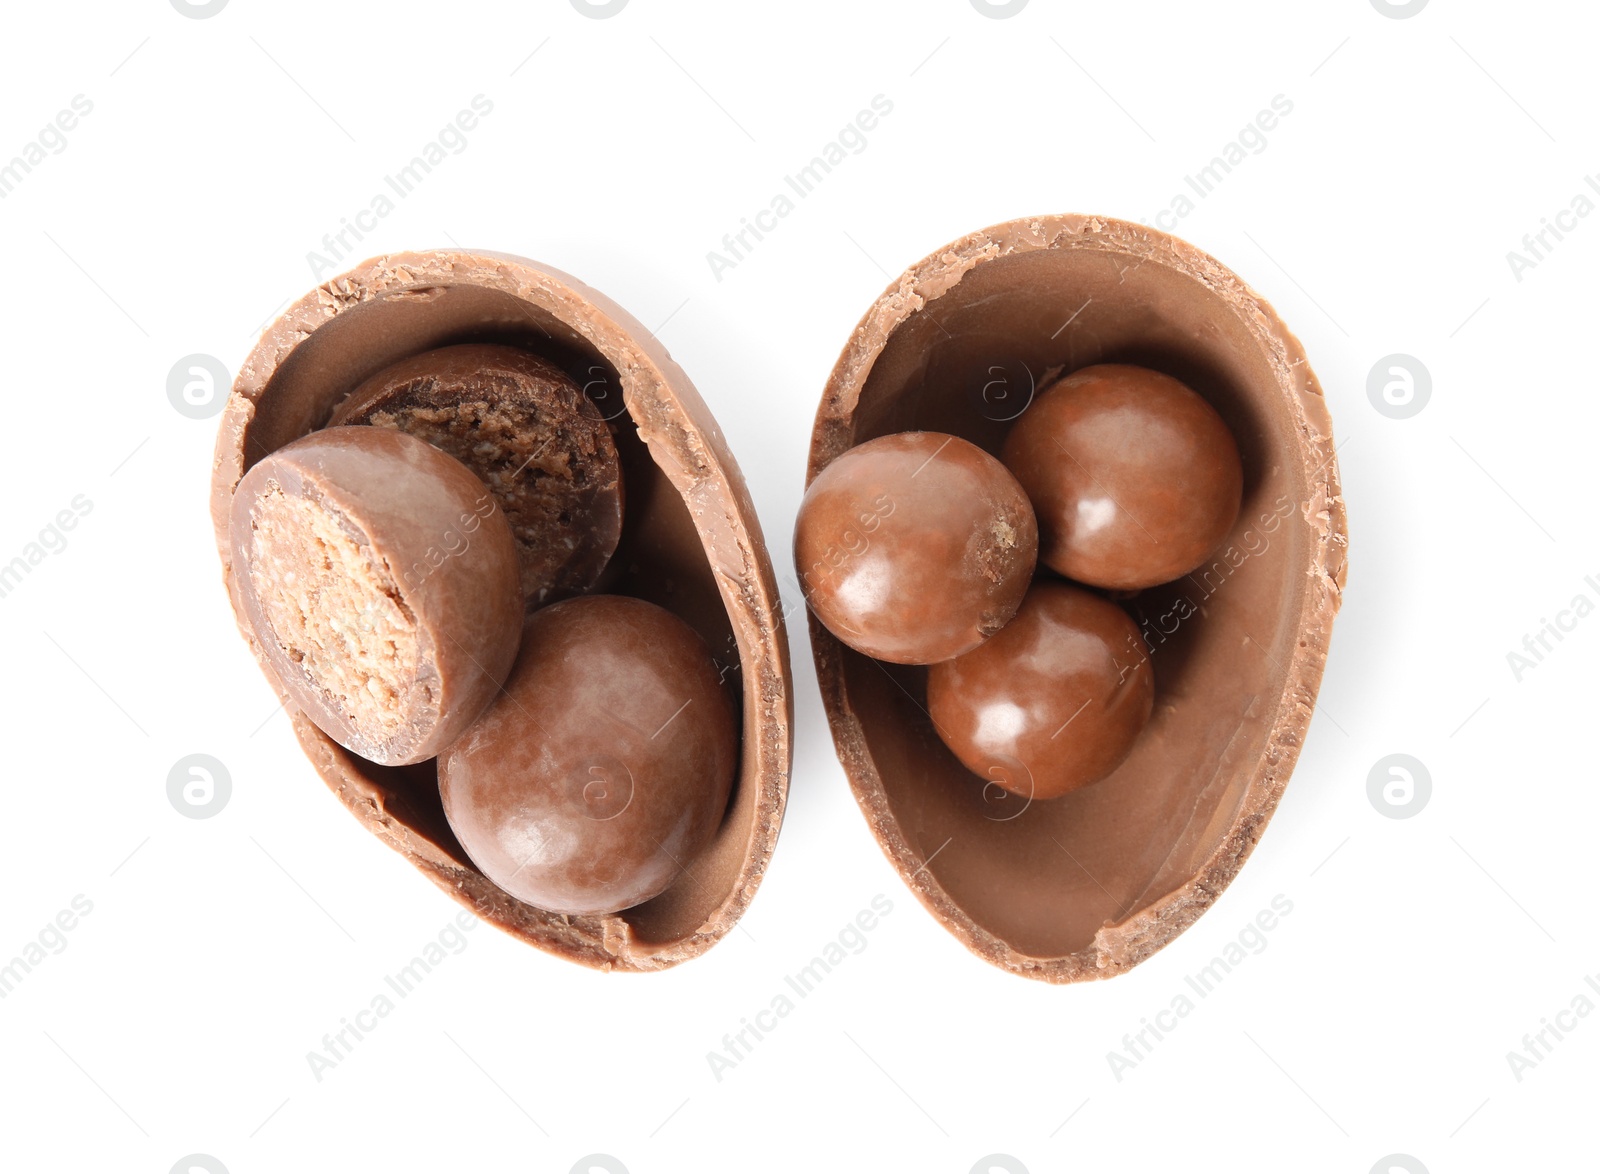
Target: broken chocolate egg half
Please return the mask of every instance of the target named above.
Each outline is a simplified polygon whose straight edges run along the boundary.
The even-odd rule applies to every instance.
[[[721,939],[750,905],[775,845],[787,793],[792,717],[789,665],[775,580],[749,492],[718,426],[685,373],[642,325],[609,299],[556,270],[512,256],[467,250],[391,254],[367,261],[297,300],[266,332],[241,366],[219,427],[210,508],[226,581],[241,631],[289,712],[297,739],[324,782],[358,820],[474,914],[543,950],[596,968],[634,971],[658,970],[697,956]],[[444,816],[435,759],[386,768],[351,753],[325,734],[293,704],[255,638],[241,596],[228,529],[234,491],[249,470],[269,455],[330,424],[351,393],[404,359],[461,343],[517,347],[563,371],[607,421],[627,499],[615,551],[596,575],[586,569],[567,587],[648,600],[685,622],[710,651],[737,713],[737,760],[731,792],[706,846],[688,859],[659,894],[616,914],[566,916],[529,905],[496,886],[472,863]]]
[[[1215,259],[1175,238],[1137,224],[1100,217],[1060,215],[1014,221],[970,234],[913,265],[871,306],[846,344],[826,384],[812,435],[807,484],[850,448],[893,432],[950,432],[996,456],[1037,393],[1061,375],[1103,363],[1134,364],[1177,378],[1215,407],[1237,443],[1243,471],[1242,507],[1231,528],[1196,570],[1168,583],[1116,596],[1145,639],[1155,686],[1152,714],[1125,761],[1103,780],[1055,799],[1030,801],[973,774],[943,743],[928,714],[927,668],[878,662],[843,645],[813,614],[809,630],[822,695],[841,764],[871,829],[902,878],[938,921],[978,956],[1013,973],[1056,983],[1113,976],[1146,959],[1193,923],[1237,874],[1276,807],[1307,732],[1345,579],[1347,534],[1328,410],[1300,343],[1258,295]]]

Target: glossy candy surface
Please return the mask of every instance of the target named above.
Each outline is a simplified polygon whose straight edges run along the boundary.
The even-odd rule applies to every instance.
[[[1023,486],[1036,510],[1040,532],[1040,561],[1070,579],[1101,588],[1140,589],[1171,581],[1197,568],[1232,529],[1240,508],[1243,476],[1238,446],[1216,409],[1181,382],[1160,372],[1125,364],[1101,364],[1081,369],[1045,388],[1012,428],[1001,457]]]
[[[705,643],[686,623],[657,605],[629,597],[590,595],[551,605],[528,617],[520,656],[501,696],[438,764],[445,816],[474,864],[503,891],[544,910],[571,915],[612,913],[638,904],[662,892],[705,845],[723,817],[737,761],[738,737],[733,709]]]
[[[1029,592],[1013,621],[977,649],[928,670],[927,703],[936,731],[969,771],[1026,799],[1053,799],[1101,780],[1127,758],[1151,714],[1155,685],[1145,646],[1136,625],[1120,607],[1090,591],[1058,582],[1040,581]]]
[[[1032,509],[1017,482],[998,461],[964,439],[936,432],[905,432],[877,438],[843,453],[817,475],[805,494],[796,524],[795,557],[802,588],[813,611],[834,635],[858,651],[896,664],[932,664],[974,648],[1011,619],[1027,588],[1036,562],[1037,530]]]

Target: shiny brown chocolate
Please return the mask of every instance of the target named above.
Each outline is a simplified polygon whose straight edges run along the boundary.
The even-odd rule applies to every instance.
[[[568,917],[516,900],[475,867],[445,821],[433,761],[402,768],[381,768],[338,747],[289,701],[292,729],[315,771],[356,820],[454,900],[530,945],[587,966],[636,972],[665,969],[702,954],[729,933],[757,893],[776,841],[786,798],[791,742],[792,702],[786,640],[774,577],[750,494],[717,423],[686,374],[645,326],[606,296],[554,268],[508,255],[466,250],[392,253],[363,262],[291,304],[242,362],[218,430],[211,501],[221,561],[242,631],[276,690],[285,693],[245,622],[227,530],[233,486],[265,455],[328,423],[334,409],[362,382],[409,355],[468,341],[499,343],[538,353],[575,377],[611,420],[629,498],[621,541],[595,589],[649,599],[688,622],[707,643],[737,700],[741,725],[738,776],[723,819],[703,851],[655,898],[615,915]]]
[[[1235,876],[1266,827],[1306,739],[1345,577],[1347,536],[1329,413],[1302,346],[1267,303],[1217,260],[1163,232],[1103,216],[1051,215],[996,225],[945,244],[895,278],[855,327],[822,393],[808,464],[813,478],[855,444],[912,428],[953,432],[995,454],[1030,395],[1060,372],[1112,361],[1159,369],[1184,382],[1216,409],[1238,444],[1244,475],[1240,515],[1201,567],[1178,581],[1119,600],[1151,645],[1156,693],[1151,718],[1126,761],[1102,781],[1048,802],[1024,804],[996,786],[983,787],[940,740],[926,711],[926,670],[885,665],[852,651],[814,620],[809,629],[824,703],[843,768],[872,832],[909,888],[957,940],[994,965],[1027,977],[1061,983],[1114,976],[1148,958],[1196,920]]]
[[[1005,628],[973,651],[928,669],[927,702],[932,723],[947,746],[976,776],[1025,799],[1050,800],[1102,780],[1126,759],[1151,713],[1155,687],[1146,648],[1136,625],[1119,606],[1081,587],[1042,579],[1030,589],[1015,617]]]
[[[504,680],[515,655],[522,610],[515,543],[505,519],[485,485],[460,463],[412,436],[375,427],[325,429],[279,450],[255,465],[233,494],[230,538],[241,603],[267,660],[300,710],[343,747],[380,765],[399,766],[429,759],[456,739],[485,708]]]
[[[800,506],[795,532],[795,560],[803,591],[814,614],[838,638],[865,655],[900,664],[928,664],[954,657],[979,645],[1011,619],[1027,589],[1036,561],[1037,532],[1032,509],[1017,482],[995,458],[960,438],[937,432],[907,432],[872,440],[840,455],[812,481]]]
[[[1102,588],[1140,589],[1171,581],[1197,568],[1232,528],[1239,511],[1243,477],[1237,445],[1222,418],[1204,399],[1170,375],[1130,364],[1099,364],[1076,371],[1045,388],[1013,426],[1001,457],[1026,490],[1036,510],[1040,531],[1040,561],[1071,579]]]
[[[398,429],[426,441],[464,463],[490,487],[518,542],[523,589],[530,608],[589,589],[600,576],[620,539],[623,517],[622,479],[617,449],[600,411],[571,376],[553,363],[526,350],[502,345],[472,343],[433,349],[402,360],[364,381],[334,413],[331,424],[367,424]]]
[[[660,894],[703,848],[723,815],[737,758],[736,720],[710,653],[693,629],[663,608],[629,597],[593,595],[551,605],[528,618],[520,655],[500,698],[439,761],[439,779],[445,815],[469,857],[498,887],[527,903],[563,915],[613,914]]]

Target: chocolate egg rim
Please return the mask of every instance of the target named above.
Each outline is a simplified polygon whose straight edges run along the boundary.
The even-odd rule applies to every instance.
[[[220,421],[213,463],[211,511],[224,577],[240,630],[290,715],[297,738],[317,773],[353,815],[466,908],[531,945],[596,968],[642,971],[663,969],[697,956],[721,939],[746,911],[767,868],[785,809],[792,744],[793,700],[788,652],[774,573],[749,491],[718,425],[688,377],[653,334],[615,302],[559,270],[507,254],[475,250],[448,249],[390,254],[370,259],[307,292],[268,327],[242,363]],[[386,298],[428,299],[436,289],[463,285],[506,296],[558,320],[616,369],[625,409],[651,459],[686,508],[737,645],[740,664],[743,743],[736,789],[755,793],[742,862],[727,892],[696,930],[670,942],[642,943],[621,915],[570,920],[525,906],[396,817],[389,797],[362,774],[352,756],[320,732],[290,701],[266,664],[237,606],[226,527],[232,493],[247,467],[247,443],[260,399],[300,344],[347,312]]]
[[[807,486],[828,463],[856,443],[854,418],[867,380],[894,332],[988,261],[1042,250],[1095,249],[1174,270],[1219,299],[1246,330],[1270,368],[1277,395],[1292,418],[1301,443],[1295,447],[1308,493],[1299,508],[1315,535],[1297,613],[1303,638],[1288,665],[1261,753],[1255,758],[1240,807],[1203,864],[1187,882],[1097,931],[1089,947],[1059,956],[1021,953],[970,916],[904,835],[857,713],[850,700],[842,646],[813,615],[807,617],[817,675],[835,746],[853,794],[882,850],[922,905],[975,955],[1009,972],[1057,984],[1109,977],[1142,962],[1193,924],[1236,876],[1276,806],[1299,754],[1322,673],[1346,575],[1346,521],[1327,405],[1300,343],[1267,302],[1230,270],[1200,249],[1158,230],[1114,218],[1065,214],[1017,219],[970,233],[922,258],[892,282],[859,319],[827,379],[816,416],[807,468]]]

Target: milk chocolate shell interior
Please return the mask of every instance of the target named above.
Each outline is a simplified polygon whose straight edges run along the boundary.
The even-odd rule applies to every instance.
[[[1238,872],[1278,802],[1306,734],[1344,581],[1347,538],[1328,410],[1301,347],[1268,305],[1219,262],[1181,241],[1139,225],[1097,217],[1053,216],[1015,221],[965,236],[913,266],[887,289],[861,320],[827,381],[813,435],[808,480],[849,447],[887,433],[916,429],[951,432],[995,453],[1035,389],[1059,372],[1110,361],[1148,366],[1179,378],[1217,407],[1239,443],[1245,474],[1243,509],[1231,535],[1196,573],[1122,601],[1153,646],[1155,712],[1130,757],[1110,778],[1069,796],[1024,804],[970,774],[938,738],[924,709],[926,669],[879,663],[844,647],[813,618],[809,629],[825,706],[850,786],[883,849],[923,904],[965,945],[996,966],[1030,977],[1063,983],[1118,974],[1150,956],[1196,920]]]
[[[342,398],[375,373],[407,356],[458,342],[495,342],[527,348],[564,368],[613,420],[628,493],[624,531],[616,553],[594,591],[640,597],[668,608],[695,628],[713,651],[738,699],[742,727],[739,770],[725,815],[712,843],[661,896],[612,916],[564,917],[523,904],[497,888],[472,866],[444,819],[433,761],[399,769],[375,766],[346,752],[289,705],[296,736],[321,777],[360,821],[476,914],[542,949],[594,967],[641,971],[668,967],[705,951],[728,931],[746,909],[764,873],[777,835],[786,796],[792,721],[789,668],[775,581],[749,493],[715,421],[684,372],[640,323],[608,299],[558,271],[510,256],[472,251],[435,251],[374,258],[306,295],[269,328],[240,369],[218,433],[211,510],[230,594],[235,596],[227,527],[231,494],[245,471],[264,455],[325,424]],[[614,407],[619,388],[625,415]]]

